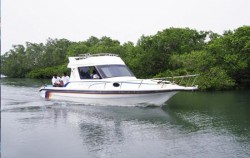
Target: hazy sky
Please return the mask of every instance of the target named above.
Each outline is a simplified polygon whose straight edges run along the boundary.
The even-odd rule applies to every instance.
[[[233,30],[244,25],[250,25],[250,0],[1,0],[1,28],[2,54],[12,48],[12,45],[21,44],[25,44],[25,42],[40,43],[45,43],[48,38],[65,38],[71,41],[83,41],[87,39],[91,36],[95,36],[99,38],[103,36],[107,36],[117,40],[123,43],[129,41],[136,43],[139,38],[143,35],[153,35],[162,30],[171,27],[187,27],[201,31],[212,31],[221,34],[226,30]]]

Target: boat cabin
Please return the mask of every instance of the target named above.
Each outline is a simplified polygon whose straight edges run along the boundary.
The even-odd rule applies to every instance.
[[[86,54],[76,57],[69,57],[69,63],[67,67],[71,69],[70,80],[73,81],[91,79],[107,79],[121,77],[127,77],[132,79],[136,79],[134,75],[119,56],[115,54],[107,54],[101,53],[103,54]]]

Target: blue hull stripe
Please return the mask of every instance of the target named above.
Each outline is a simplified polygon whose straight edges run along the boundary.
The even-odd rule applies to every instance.
[[[186,91],[184,90],[157,90],[141,91],[101,91],[85,90],[59,90],[43,89],[39,90],[42,91],[46,91],[45,93],[45,97],[47,96],[48,98],[48,93],[52,92],[53,93],[76,93],[80,94],[78,93],[85,94],[142,94],[159,93],[169,92],[180,91]]]

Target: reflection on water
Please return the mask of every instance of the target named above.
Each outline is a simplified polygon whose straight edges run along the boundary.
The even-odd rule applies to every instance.
[[[181,93],[180,95],[176,96],[174,100],[170,100],[169,104],[166,108],[170,109],[175,111],[179,118],[182,118],[189,122],[191,122],[201,129],[204,128],[222,129],[226,128],[232,132],[236,134],[240,134],[245,133],[249,136],[247,133],[250,128],[250,114],[249,116],[250,108],[250,100],[249,96],[250,92],[248,91],[238,91],[234,92],[230,91],[228,92],[204,93]]]
[[[2,158],[8,157],[17,158],[34,158],[55,157],[66,158],[70,157],[79,158],[85,157],[89,158],[108,157],[141,157],[145,158],[160,157],[243,157],[249,157],[250,153],[250,118],[249,91],[220,92],[206,93],[194,92],[196,93],[180,93],[167,102],[162,108],[148,107],[144,108],[136,107],[105,107],[74,104],[67,102],[46,101],[40,98],[38,94],[38,90],[39,84],[32,82],[32,84],[14,83],[20,80],[18,80],[13,83],[8,81],[2,83],[2,105],[1,109],[2,121]]]

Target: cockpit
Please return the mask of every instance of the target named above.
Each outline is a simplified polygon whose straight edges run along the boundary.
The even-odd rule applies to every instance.
[[[129,69],[126,65],[99,65],[97,66],[90,66],[78,67],[78,68],[80,79],[100,79],[116,77],[134,77],[134,75]]]

